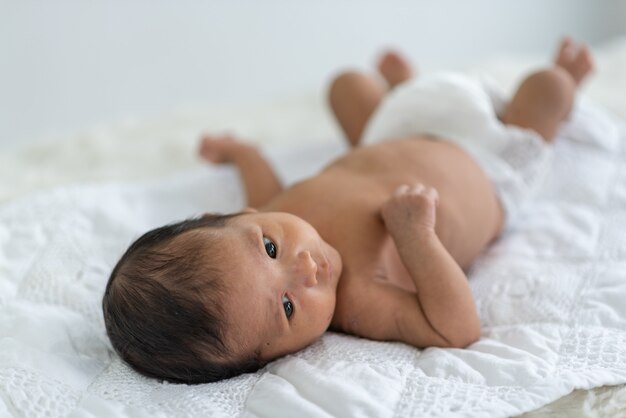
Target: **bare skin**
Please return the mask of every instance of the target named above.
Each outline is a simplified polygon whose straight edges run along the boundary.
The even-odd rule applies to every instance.
[[[480,338],[480,324],[470,289],[464,272],[489,243],[499,236],[504,220],[503,211],[491,184],[479,165],[461,149],[451,143],[422,136],[393,139],[365,147],[357,147],[363,128],[387,90],[410,78],[414,71],[400,55],[391,52],[381,59],[379,69],[386,86],[377,78],[354,72],[340,75],[331,86],[329,98],[336,117],[354,148],[313,177],[284,190],[270,166],[253,147],[231,137],[206,136],[201,140],[200,156],[214,163],[233,162],[238,166],[246,188],[249,205],[259,209],[253,228],[307,231],[301,246],[289,244],[283,263],[296,263],[305,247],[315,260],[304,283],[312,283],[328,260],[337,278],[333,315],[329,320],[330,329],[378,340],[402,341],[414,346],[464,347]],[[591,57],[587,48],[567,39],[562,42],[553,67],[532,75],[521,85],[502,116],[503,122],[536,129],[549,143],[571,108],[575,90],[592,68]],[[268,359],[301,349],[320,334],[320,328],[306,330],[307,325],[298,323],[298,335],[288,327],[279,335],[239,328],[239,338],[249,342],[245,345],[260,352]],[[298,216],[305,224],[291,224],[292,220],[275,215],[284,212]],[[254,296],[242,290],[232,297],[253,303]],[[295,286],[288,277],[287,284],[276,284],[278,293],[282,287]],[[236,321],[245,323],[246,315],[234,313]],[[237,260],[242,266],[257,267],[242,258]],[[319,235],[319,239],[305,226],[310,224]],[[258,225],[273,218],[271,226]],[[237,247],[233,244],[230,252],[237,253]]]
[[[385,80],[389,89],[394,87],[414,77],[415,72],[411,65],[407,62],[405,58],[397,52],[393,51],[386,51],[380,58],[377,65],[378,70]]]

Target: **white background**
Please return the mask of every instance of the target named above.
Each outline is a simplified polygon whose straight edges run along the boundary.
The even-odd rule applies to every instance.
[[[528,0],[524,1],[454,0],[391,1],[337,0],[300,1],[296,0],[218,1],[183,0],[71,1],[0,0],[0,148],[16,146],[35,140],[62,137],[92,126],[113,123],[129,117],[155,117],[183,108],[215,103],[259,101],[323,90],[331,75],[344,66],[371,67],[377,52],[389,45],[399,47],[425,69],[462,68],[498,54],[545,54],[548,60],[558,39],[566,32],[595,46],[626,32],[626,0]]]

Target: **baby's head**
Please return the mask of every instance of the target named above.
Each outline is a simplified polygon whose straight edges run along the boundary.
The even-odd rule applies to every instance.
[[[155,229],[145,234],[131,245],[113,270],[103,297],[103,310],[107,332],[114,348],[126,362],[144,375],[178,382],[195,383],[215,381],[258,369],[271,360],[303,348],[323,334],[330,324],[334,313],[337,284],[342,265],[338,252],[323,240],[312,226],[298,217],[284,213],[245,212],[231,215],[208,215]]]

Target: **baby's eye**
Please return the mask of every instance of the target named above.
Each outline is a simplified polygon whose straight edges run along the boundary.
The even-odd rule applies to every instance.
[[[269,257],[275,259],[277,255],[277,248],[273,241],[267,237],[263,237],[263,241],[264,243],[265,249]]]
[[[282,299],[282,301],[284,309],[287,319],[290,319],[293,313],[294,307],[293,309],[293,304],[285,294]]]

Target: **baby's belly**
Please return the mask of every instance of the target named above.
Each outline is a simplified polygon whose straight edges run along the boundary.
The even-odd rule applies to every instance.
[[[371,182],[377,184],[378,199],[372,199],[372,205],[380,207],[399,185],[421,183],[434,187],[438,190],[440,198],[437,210],[436,231],[442,243],[462,268],[467,268],[484,249],[486,245],[498,236],[503,223],[503,212],[493,186],[480,166],[465,152],[457,146],[444,141],[425,138],[407,138],[400,140],[392,140],[364,148],[358,151],[360,155],[353,166],[349,158],[345,162],[345,166],[370,178]],[[386,260],[399,260],[398,256],[386,254]]]
[[[477,256],[500,234],[504,221],[504,213],[495,188],[478,163],[464,151],[455,145],[445,143],[446,149],[441,153],[433,152],[428,163],[420,166],[418,176],[437,189],[440,196],[440,203],[437,210],[436,232],[442,243],[463,269],[469,267]]]

